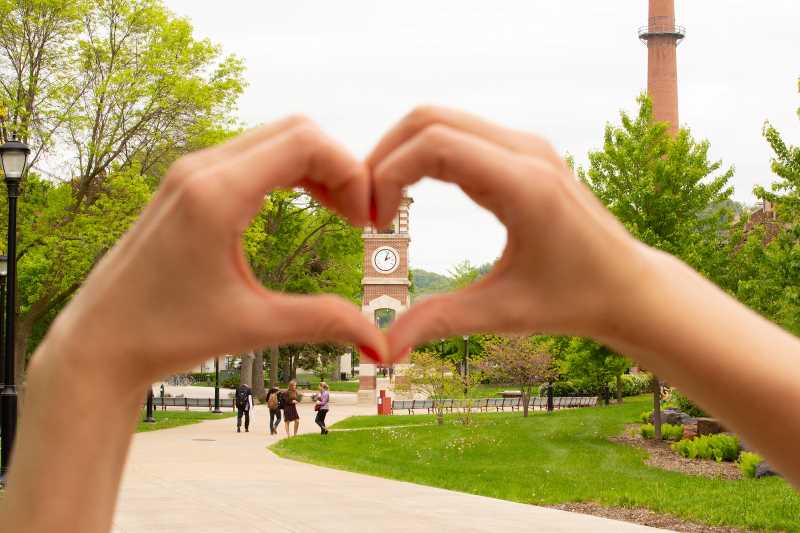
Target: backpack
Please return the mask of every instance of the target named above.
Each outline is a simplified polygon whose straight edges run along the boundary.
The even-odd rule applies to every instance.
[[[249,405],[249,398],[250,392],[249,388],[245,385],[240,385],[236,391],[235,402],[237,409],[246,409]]]
[[[274,410],[278,409],[279,405],[278,395],[279,393],[277,391],[272,393],[267,401],[267,404],[269,409],[274,411]]]

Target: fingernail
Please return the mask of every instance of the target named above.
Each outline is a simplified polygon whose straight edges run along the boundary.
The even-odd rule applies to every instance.
[[[370,347],[360,345],[358,348],[360,352],[366,356],[374,361],[379,362],[381,361],[379,353],[374,349]]]

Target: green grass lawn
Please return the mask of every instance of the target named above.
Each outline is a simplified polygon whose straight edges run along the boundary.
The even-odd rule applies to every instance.
[[[626,423],[634,421],[649,405],[649,397],[628,398],[623,405],[534,414],[525,420],[520,413],[480,414],[471,427],[465,427],[451,417],[443,427],[436,426],[433,416],[354,417],[334,425],[332,429],[349,429],[382,426],[414,425],[414,427],[332,432],[326,437],[306,435],[277,442],[271,449],[283,457],[352,471],[526,503],[545,505],[568,502],[595,502],[608,506],[650,509],[700,523],[757,529],[800,532],[800,495],[781,479],[726,481],[665,471],[644,465],[645,451],[608,441],[608,437],[620,434]]]
[[[214,414],[208,411],[196,411],[174,410],[161,411],[159,410],[154,412],[155,423],[146,423],[141,421],[144,417],[144,410],[137,426],[136,432],[144,432],[164,429],[197,423],[206,420],[214,420],[222,418],[227,418],[235,416],[235,413],[227,411],[222,414]]]

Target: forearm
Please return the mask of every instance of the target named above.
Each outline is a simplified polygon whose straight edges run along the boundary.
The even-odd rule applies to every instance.
[[[82,368],[65,353],[59,353],[45,342],[32,359],[28,374],[24,414],[15,446],[8,482],[9,489],[0,512],[0,524],[15,524],[14,530],[19,533],[34,533],[55,531],[90,533],[109,531],[128,448],[138,415],[143,394],[137,388],[103,380],[97,368]],[[99,357],[95,365],[104,364]]]
[[[796,486],[800,487],[800,456],[797,452],[800,432],[800,340],[743,306],[675,258],[648,249],[638,284],[642,289],[620,297],[622,311],[617,325],[605,340],[670,383],[677,386],[720,419],[750,446],[763,454]]]

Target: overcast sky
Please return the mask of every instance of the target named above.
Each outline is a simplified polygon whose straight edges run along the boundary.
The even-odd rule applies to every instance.
[[[239,104],[242,123],[253,126],[296,111],[308,115],[358,155],[365,155],[384,130],[418,103],[434,103],[463,108],[500,122],[546,135],[561,152],[570,152],[582,163],[588,151],[600,147],[605,122],[617,121],[619,109],[635,109],[635,97],[646,88],[646,47],[638,41],[636,29],[647,22],[647,0],[527,0],[507,1],[441,0],[366,1],[248,0],[217,2],[193,0],[164,0],[175,13],[192,19],[198,37],[207,37],[245,60],[249,85]],[[735,168],[735,199],[752,204],[752,185],[770,183],[769,150],[760,132],[766,118],[782,131],[787,141],[800,145],[800,122],[794,112],[800,105],[796,79],[800,73],[800,0],[676,0],[676,22],[687,27],[687,37],[678,49],[680,122],[700,138],[710,139],[712,156]],[[466,258],[477,264],[495,259],[502,251],[506,232],[492,216],[471,204],[459,190],[427,179],[410,190],[415,201],[411,214],[411,266],[443,273]]]

